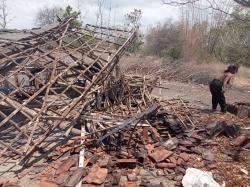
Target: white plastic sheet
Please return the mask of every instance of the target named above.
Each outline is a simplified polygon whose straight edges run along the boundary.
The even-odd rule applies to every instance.
[[[188,168],[186,171],[186,173],[182,180],[183,187],[221,187],[221,185],[220,185],[213,179],[212,174],[211,172],[205,172],[198,169],[192,168]]]

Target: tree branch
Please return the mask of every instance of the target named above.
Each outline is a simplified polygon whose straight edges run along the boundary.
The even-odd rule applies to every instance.
[[[250,0],[234,0],[235,2],[245,7],[246,7],[250,8]]]
[[[8,22],[7,20],[8,14],[7,9],[6,0],[1,0],[0,9],[0,28],[1,26],[4,30],[6,27]]]
[[[200,0],[188,0],[184,2],[182,1],[174,1],[162,0],[163,4],[165,4],[173,6],[180,6],[188,4],[192,4]]]
[[[226,11],[219,7],[219,6],[215,0],[206,0],[206,1],[208,4],[208,6],[200,7],[201,6],[196,6],[196,2],[198,2],[201,0],[184,0],[186,1],[180,0],[174,0],[176,1],[168,0],[162,0],[163,3],[167,5],[174,6],[184,6],[190,4],[192,4],[194,8],[196,8],[202,10],[213,9],[213,10],[221,12],[225,14],[233,17],[241,21],[250,21],[249,19],[243,19],[236,15],[232,14],[228,11]],[[250,7],[250,0],[233,0],[233,1],[242,6],[246,7]]]
[[[187,1],[179,0],[174,1],[170,0],[162,0],[163,3],[168,5],[175,6],[180,6],[190,4],[192,4],[199,1],[200,0],[185,0]],[[250,0],[232,0],[242,6],[250,8]]]

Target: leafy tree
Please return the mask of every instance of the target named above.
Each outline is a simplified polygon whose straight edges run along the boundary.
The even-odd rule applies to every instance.
[[[140,30],[141,25],[142,11],[138,9],[134,9],[133,11],[125,15],[125,24],[126,28],[133,30],[137,32],[137,37],[136,41],[135,41],[133,46],[128,50],[131,52],[135,52],[141,49],[141,47],[144,43],[144,36]]]
[[[78,16],[80,13],[81,12],[74,11],[72,7],[68,5],[65,9],[63,16],[64,17],[76,16],[77,14],[77,18],[78,17]],[[74,19],[71,23],[71,27],[74,28],[78,28],[82,27],[82,23],[79,19],[75,18],[77,19]]]
[[[148,32],[146,36],[146,45],[144,49],[147,54],[174,59],[172,60],[177,60],[181,58],[183,53],[182,49],[184,44],[183,43],[181,36],[182,28],[179,22],[172,22],[170,19],[163,24],[159,24],[151,28]]]
[[[181,55],[181,49],[176,47],[174,47],[170,48],[167,52],[166,55],[170,57],[174,60],[176,60],[180,59]]]

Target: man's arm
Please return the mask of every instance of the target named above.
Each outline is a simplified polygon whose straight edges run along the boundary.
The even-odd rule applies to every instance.
[[[232,74],[228,74],[230,75],[227,75],[223,82],[223,89],[222,89],[224,93],[225,91],[225,90],[228,86],[228,84],[229,86],[232,78]]]

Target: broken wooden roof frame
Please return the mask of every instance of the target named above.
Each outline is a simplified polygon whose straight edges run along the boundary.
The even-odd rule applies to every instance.
[[[70,24],[74,18],[72,17],[61,21],[57,26],[38,34],[31,31],[29,36],[18,40],[4,39],[0,39],[0,84],[4,85],[6,81],[10,84],[13,90],[9,93],[0,92],[0,104],[11,109],[11,112],[7,113],[0,108],[0,116],[3,120],[0,123],[1,134],[0,143],[13,153],[20,155],[23,159],[33,154],[39,148],[46,138],[52,134],[53,130],[59,127],[66,128],[73,124],[79,116],[93,94],[98,88],[102,86],[102,82],[109,76],[119,61],[119,59],[136,38],[136,32],[88,25],[84,28],[80,29],[71,29]],[[20,72],[25,72],[29,78],[29,82],[36,81],[41,85],[32,93],[26,92],[16,79],[13,84],[9,79],[18,76]],[[47,61],[43,66],[39,74],[31,74],[30,69],[42,60]],[[46,82],[41,81],[39,77],[42,72],[49,72]],[[71,89],[79,95],[72,98],[64,94]],[[25,119],[19,123],[14,119],[20,112]],[[73,83],[80,79],[84,80],[86,85],[80,86]],[[59,81],[63,90],[58,93],[55,88]],[[74,77],[68,78],[64,76],[68,72],[75,72]],[[17,94],[25,95],[25,100],[15,98]],[[68,63],[63,60],[70,57],[73,63]],[[84,63],[85,58],[92,59],[91,63]],[[4,136],[12,132],[12,136]],[[110,55],[106,61],[107,54]],[[35,103],[39,108],[33,106]],[[72,40],[67,43],[67,39]],[[50,98],[51,94],[55,97]],[[41,132],[38,136],[37,131]],[[82,58],[78,57],[80,53]],[[15,132],[12,130],[14,126]],[[57,72],[58,68],[61,71]]]

